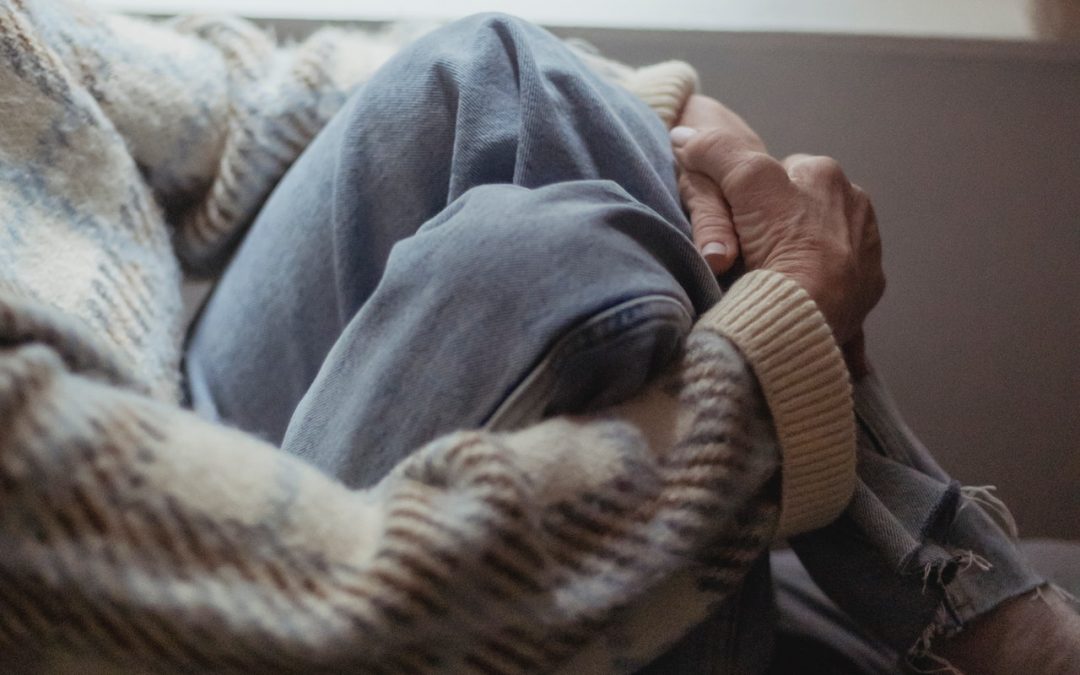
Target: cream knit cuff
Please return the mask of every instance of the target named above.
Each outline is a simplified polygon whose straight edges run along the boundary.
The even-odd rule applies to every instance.
[[[653,109],[669,129],[673,127],[678,120],[687,101],[699,88],[698,74],[694,68],[685,62],[677,61],[667,61],[635,70],[625,81],[624,86]]]
[[[668,61],[639,68],[634,68],[600,55],[589,44],[578,41],[571,41],[566,44],[594,72],[626,89],[646,103],[669,128],[676,124],[688,100],[699,88],[699,78],[695,69],[687,63],[680,61]]]
[[[780,273],[758,270],[746,274],[736,282],[718,304],[701,318],[702,325],[712,328],[731,340],[748,360],[760,384],[770,409],[783,454],[781,508],[777,539],[824,526],[837,517],[849,502],[855,487],[855,431],[851,386],[848,371],[831,331],[813,300],[798,284]]]

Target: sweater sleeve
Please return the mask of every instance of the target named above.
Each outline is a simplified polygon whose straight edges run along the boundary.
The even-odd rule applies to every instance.
[[[829,327],[813,300],[799,285],[780,273],[758,270],[743,276],[704,321],[732,340],[750,362],[764,392],[783,452],[781,512],[778,537],[785,537],[821,527],[835,519],[851,500],[856,481],[855,428],[850,379],[846,366]]]
[[[640,649],[662,648],[660,636],[677,637],[731,592],[773,537],[778,511],[765,487],[780,461],[755,379],[739,353],[715,330],[705,324],[691,334],[683,360],[633,401],[596,415],[556,418],[514,433],[464,431],[440,438],[418,450],[371,490],[351,491],[300,461],[251,436],[202,421],[191,414],[92,377],[93,359],[64,355],[26,331],[0,348],[0,654],[19,663],[45,659],[56,669],[99,661],[133,671],[452,671],[474,669],[523,672],[546,670],[581,652],[612,616],[642,615]],[[663,618],[661,631],[648,612],[676,597],[680,611]]]
[[[828,414],[832,395],[803,390],[828,375],[814,349],[824,344],[806,294],[781,276],[751,273],[695,326],[680,363],[627,403],[596,415],[556,418],[514,433],[463,431],[440,438],[418,450],[371,490],[352,491],[271,445],[93,377],[94,362],[34,339],[30,330],[0,349],[0,577],[0,652],[61,664],[95,658],[135,670],[239,670],[328,669],[452,670],[468,666],[531,673],[572,659],[571,672],[605,661],[604,642],[592,639],[617,612],[636,660],[654,656],[702,619],[740,583],[751,561],[767,548],[779,523],[793,531],[824,519],[845,488],[825,489],[786,468],[782,517],[768,488],[781,456],[765,401],[769,400],[789,467],[794,447],[809,457],[829,456],[819,434],[799,435],[799,411]]]

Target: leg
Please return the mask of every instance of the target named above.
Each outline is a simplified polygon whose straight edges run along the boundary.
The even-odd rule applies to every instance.
[[[856,383],[854,393],[859,434],[859,481],[855,497],[845,513],[828,527],[792,539],[792,546],[816,583],[864,629],[871,631],[890,649],[913,664],[934,664],[934,644],[951,636],[1005,602],[1039,587],[1045,580],[1025,558],[1015,541],[1006,535],[976,503],[974,494],[949,477],[906,427],[883,384],[873,374]]]
[[[817,586],[791,550],[773,552],[771,557],[776,588],[776,602],[778,610],[776,656],[770,672],[781,673],[797,672],[806,662],[828,664],[827,671],[831,673],[884,674],[895,672],[902,655],[873,635],[832,602]],[[1055,540],[1022,540],[1019,547],[1024,557],[1039,574],[1074,597],[1080,592],[1080,543]],[[863,588],[863,592],[873,596],[874,590]]]
[[[503,16],[471,18],[436,32],[403,52],[362,88],[300,159],[271,197],[213,296],[191,338],[187,364],[195,405],[232,423],[280,442],[291,418],[288,447],[323,462],[357,485],[378,477],[353,474],[368,458],[345,459],[352,450],[392,440],[393,452],[378,461],[383,468],[423,441],[451,428],[494,421],[509,424],[549,411],[630,394],[642,377],[623,363],[663,362],[676,348],[692,314],[714,301],[719,291],[693,249],[677,197],[667,137],[657,118],[632,96],[596,79],[550,34]],[[518,185],[476,191],[472,189],[490,183]]]

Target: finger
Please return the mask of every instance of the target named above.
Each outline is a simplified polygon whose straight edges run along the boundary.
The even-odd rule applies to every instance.
[[[852,243],[856,250],[865,251],[880,261],[881,253],[881,242],[879,229],[874,207],[869,195],[859,186],[852,183],[849,198],[849,219],[854,223]]]
[[[762,193],[780,196],[792,187],[786,171],[778,161],[758,149],[753,141],[737,133],[730,133],[722,129],[716,128],[699,131],[688,127],[679,126],[671,131],[671,138],[676,159],[684,170],[705,174],[720,188],[722,196],[737,211],[739,201]]]
[[[795,167],[814,157],[812,155],[805,153],[796,153],[787,156],[781,160],[781,163],[790,176]]]
[[[835,189],[840,189],[846,194],[852,187],[838,161],[831,157],[798,153],[784,158],[781,163],[793,182],[814,185],[822,185]]]
[[[729,207],[722,197],[717,187],[710,178],[701,174],[683,171],[679,178],[680,194],[690,215],[693,240],[697,248],[715,274],[723,274],[730,269],[738,255],[738,242]]]
[[[695,94],[688,100],[678,124],[695,129],[722,129],[726,133],[738,136],[746,147],[761,152],[767,152],[765,145],[760,137],[746,122],[742,117],[715,99],[699,94]]]
[[[872,288],[867,289],[868,296],[873,297],[874,305],[883,296],[886,286],[886,281],[882,265],[883,252],[879,228],[873,204],[869,197],[861,187],[852,184],[852,195],[853,213],[851,217],[856,226],[853,236],[853,248],[864,256],[866,264],[875,271],[871,278]]]
[[[853,224],[851,241],[855,250],[860,250],[864,242],[870,243],[870,238],[876,234],[876,224],[872,222],[873,218],[873,208],[868,196],[857,184],[851,184],[847,196],[846,213],[848,218]]]
[[[826,234],[833,241],[857,250],[863,226],[862,220],[853,217],[852,209],[853,201],[853,188],[837,161],[831,157],[802,154],[795,154],[785,158],[780,162],[786,170],[793,184],[797,185],[799,189],[812,196],[817,203],[829,213],[833,213],[840,217],[822,219],[819,224],[822,225],[821,234]]]

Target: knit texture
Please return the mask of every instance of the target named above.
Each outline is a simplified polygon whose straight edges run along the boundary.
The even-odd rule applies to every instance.
[[[832,521],[850,501],[856,483],[855,432],[851,387],[846,366],[826,321],[804,289],[782,274],[760,270],[745,274],[703,322],[731,338],[751,363],[769,404],[783,452],[781,514],[778,535],[782,537],[818,528]]]
[[[190,18],[157,24],[107,16],[64,3],[0,0],[0,425],[0,671],[88,672],[95,664],[132,672],[534,672],[564,665],[570,673],[651,659],[729,595],[773,537],[779,513],[770,485],[781,459],[771,421],[753,374],[711,314],[692,332],[680,362],[633,401],[600,414],[553,419],[515,433],[459,432],[420,448],[371,490],[353,491],[256,438],[206,422],[179,408],[180,270],[217,271],[279,177],[356,86],[394,51],[393,39],[323,30],[302,43],[282,48],[244,21]],[[630,638],[616,654],[598,638],[617,616]],[[622,69],[642,90],[673,91],[632,69]],[[688,92],[658,96],[661,115],[678,107]],[[749,316],[768,309],[750,304]]]
[[[668,61],[639,68],[633,68],[607,58],[596,52],[592,46],[578,39],[568,43],[582,61],[596,72],[632,92],[649,106],[669,128],[674,126],[690,96],[699,89],[699,78],[695,69],[683,61]]]

